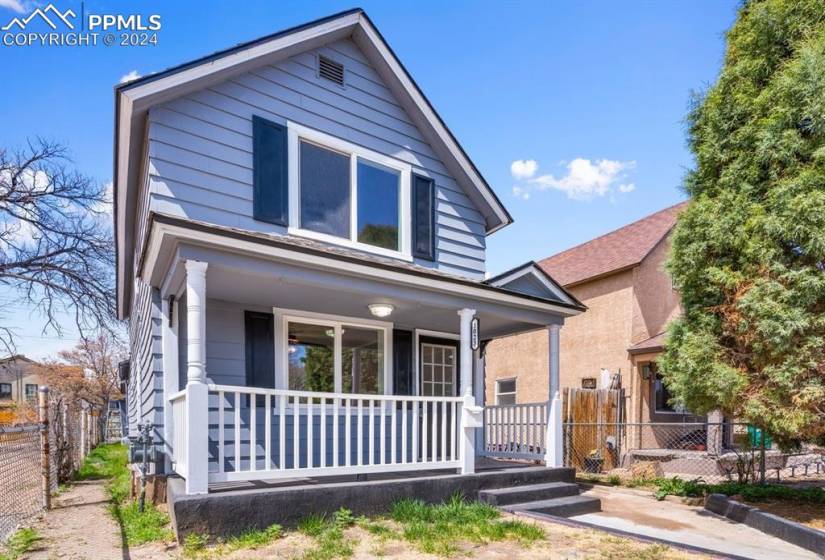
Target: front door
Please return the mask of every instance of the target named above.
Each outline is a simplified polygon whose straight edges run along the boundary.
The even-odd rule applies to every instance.
[[[421,381],[420,392],[421,396],[456,396],[458,387],[457,371],[458,365],[458,351],[456,343],[446,342],[422,341],[420,347],[420,377]]]
[[[458,395],[458,379],[459,357],[457,342],[447,339],[421,338],[419,344],[419,394],[423,396],[450,397]],[[457,456],[453,449],[457,438],[452,429],[452,407],[442,403],[429,405],[426,420],[422,416],[420,428],[427,434],[422,440],[430,444],[422,448],[421,452],[431,460],[447,460],[451,456]]]

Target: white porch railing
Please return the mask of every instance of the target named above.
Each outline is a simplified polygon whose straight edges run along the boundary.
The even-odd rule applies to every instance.
[[[484,448],[480,454],[491,457],[540,460],[545,458],[547,430],[547,402],[505,405],[488,405],[484,411]]]
[[[209,385],[209,481],[213,482],[414,470],[424,468],[461,468],[461,429],[462,397],[426,397],[305,392],[218,385]],[[178,430],[176,425],[175,438],[177,442]]]
[[[186,447],[187,433],[186,408],[187,404],[186,397],[186,389],[172,395],[169,400],[172,408],[173,430],[172,447],[173,467],[178,474],[185,478],[188,473],[187,466]]]

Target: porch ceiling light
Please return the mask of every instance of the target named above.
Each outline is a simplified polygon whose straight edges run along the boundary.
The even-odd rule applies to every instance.
[[[383,318],[387,317],[393,312],[394,308],[392,304],[387,304],[375,303],[368,306],[370,311],[372,315],[376,317]]]

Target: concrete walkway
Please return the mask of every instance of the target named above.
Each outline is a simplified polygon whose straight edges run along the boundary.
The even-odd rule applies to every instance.
[[[602,502],[602,512],[577,516],[569,519],[592,525],[700,548],[735,557],[762,560],[815,560],[820,556],[782,540],[765,534],[757,530],[711,513],[700,507],[693,507],[670,501],[658,501],[648,494],[626,489],[597,486],[582,494],[600,498]]]

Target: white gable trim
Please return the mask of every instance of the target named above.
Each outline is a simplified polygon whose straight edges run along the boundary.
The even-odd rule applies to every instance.
[[[505,288],[511,283],[518,279],[529,275],[537,280],[559,301],[574,305],[579,303],[573,298],[558,284],[545,273],[534,263],[529,263],[513,270],[504,273],[487,281],[488,285]]]

